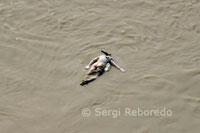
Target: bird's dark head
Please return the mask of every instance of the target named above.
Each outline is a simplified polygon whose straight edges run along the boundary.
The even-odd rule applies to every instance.
[[[107,56],[111,56],[111,54],[107,52],[106,52],[103,50],[100,51],[105,54]]]

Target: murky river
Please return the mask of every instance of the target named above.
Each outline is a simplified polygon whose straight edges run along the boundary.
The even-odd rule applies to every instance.
[[[200,115],[200,0],[0,0],[0,132],[3,133],[199,133]],[[84,68],[92,58],[102,54],[100,52],[102,49],[110,52],[115,60],[127,72],[123,73],[114,68],[87,86],[80,86],[79,84],[85,73]],[[161,111],[169,112],[164,116]],[[158,110],[157,115],[154,111],[152,115],[152,110]]]

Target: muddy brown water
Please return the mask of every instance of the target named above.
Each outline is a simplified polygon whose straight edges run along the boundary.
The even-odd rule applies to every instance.
[[[0,132],[3,133],[198,133],[200,129],[199,125],[200,121],[200,6],[200,0],[39,0],[0,0]],[[101,54],[100,49],[108,50],[112,54],[117,63],[127,71],[122,73],[114,68],[87,86],[83,87],[79,84],[85,73],[84,68],[91,59]],[[124,112],[127,108],[134,110],[171,110],[174,114],[167,116],[125,116]],[[117,118],[113,118],[114,112],[108,114],[108,110],[115,111],[113,110],[121,111]],[[83,112],[84,107],[90,109],[90,111]],[[91,112],[89,117],[82,116]]]

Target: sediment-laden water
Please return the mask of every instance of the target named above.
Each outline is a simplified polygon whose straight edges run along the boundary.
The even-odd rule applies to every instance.
[[[190,133],[198,133],[200,129],[199,125],[200,121],[200,6],[200,0],[39,0],[0,0],[0,132],[3,133]],[[127,71],[122,73],[114,68],[87,86],[83,87],[79,84],[85,73],[84,68],[91,59],[101,54],[100,49],[109,51],[118,64]],[[133,110],[161,110],[165,109],[173,112],[172,116],[129,116],[125,116],[124,112],[127,108]],[[121,111],[121,116],[113,119],[114,110]],[[87,117],[81,116],[85,113],[84,108],[90,109],[91,114]],[[111,110],[109,114],[107,110]]]

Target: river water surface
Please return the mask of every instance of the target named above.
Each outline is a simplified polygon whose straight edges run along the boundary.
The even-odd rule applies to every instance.
[[[199,125],[200,121],[200,0],[0,0],[0,132],[3,133],[199,133],[200,129]],[[126,70],[124,74],[114,68],[87,86],[82,87],[79,84],[85,73],[84,68],[91,59],[101,54],[100,49],[110,52],[118,64]],[[161,110],[165,109],[172,112],[169,116],[125,116],[123,111],[127,108],[131,109],[152,110]],[[113,117],[113,110],[121,111],[121,115],[116,118]],[[82,116],[90,112],[90,116]],[[90,109],[85,112],[84,108]],[[107,110],[111,110],[110,115]],[[97,115],[96,108],[99,111]],[[103,113],[99,116],[99,112]]]

